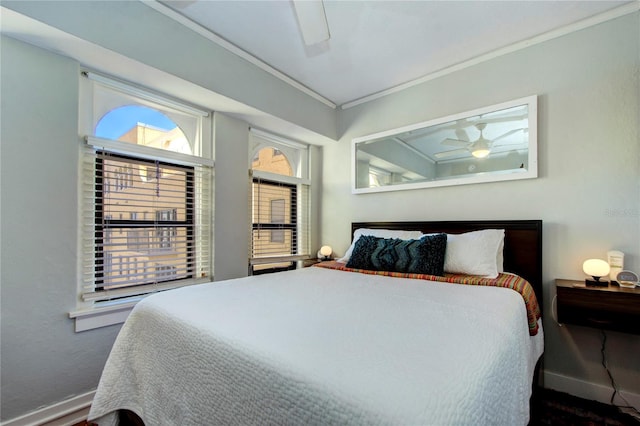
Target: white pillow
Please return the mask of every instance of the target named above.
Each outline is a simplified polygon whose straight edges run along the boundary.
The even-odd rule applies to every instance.
[[[406,240],[415,239],[419,239],[423,236],[422,232],[418,231],[397,230],[361,228],[355,231],[352,243],[343,257],[337,260],[336,262],[347,263],[352,253],[355,244],[361,235],[369,235],[381,238],[394,238]]]
[[[482,276],[486,278],[496,278],[503,268],[504,229],[490,229],[486,230],[474,231],[462,234],[447,234],[447,245],[445,255],[444,271],[450,273],[456,273]]]

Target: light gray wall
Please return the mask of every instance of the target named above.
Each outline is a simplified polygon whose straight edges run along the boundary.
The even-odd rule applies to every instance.
[[[310,208],[310,213],[309,217],[310,225],[310,240],[311,254],[314,255],[322,246],[326,244],[322,238],[321,211],[323,188],[322,182],[323,164],[323,147],[311,145],[309,149],[310,160],[309,165],[309,176],[312,183],[309,196]]]
[[[220,113],[214,113],[214,137],[216,141],[216,154],[215,177],[215,219],[214,224],[216,245],[215,249],[214,276],[216,281],[246,276],[248,272],[248,250],[247,245],[249,240],[248,217],[249,204],[248,191],[248,174],[249,128],[247,123],[231,118]]]
[[[608,250],[618,249],[626,253],[625,266],[640,273],[640,208],[639,77],[640,59],[639,14],[630,15],[482,63],[404,91],[345,110],[339,116],[340,143],[324,147],[322,224],[324,243],[333,245],[341,254],[348,248],[351,221],[502,219],[540,219],[544,220],[545,354],[545,369],[551,379],[563,376],[609,387],[608,377],[600,364],[600,334],[591,328],[559,327],[550,316],[555,277],[582,279],[581,262],[590,257],[605,257]],[[527,96],[539,94],[538,132],[539,179],[359,195],[350,194],[350,143],[353,138]],[[610,332],[607,347],[609,365],[621,389],[640,395],[640,337]]]
[[[77,204],[79,139],[78,134],[78,85],[79,67],[76,62],[3,36],[1,40],[2,63],[0,78],[1,90],[1,196],[1,276],[1,400],[2,421],[35,409],[94,389],[119,328],[114,326],[83,333],[74,333],[74,324],[67,313],[75,309],[77,296],[78,220]]]

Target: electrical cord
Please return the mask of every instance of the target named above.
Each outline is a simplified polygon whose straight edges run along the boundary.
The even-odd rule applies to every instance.
[[[618,408],[619,410],[624,409],[632,410],[635,413],[634,416],[640,416],[640,412],[627,401],[624,397],[618,390],[617,385],[610,370],[609,370],[606,359],[606,345],[607,337],[604,329],[601,329],[602,340],[601,349],[601,363],[608,375],[613,391],[610,400],[610,404]],[[623,400],[626,406],[619,406],[614,403],[614,401],[616,394]]]

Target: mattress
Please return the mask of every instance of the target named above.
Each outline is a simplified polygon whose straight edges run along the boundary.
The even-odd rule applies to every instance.
[[[150,296],[138,303],[123,326],[105,366],[88,418],[102,425],[117,424],[116,410],[127,409],[136,413],[147,425],[256,424],[474,424],[527,424],[534,367],[543,350],[543,332],[540,324],[537,335],[530,337],[525,306],[521,295],[511,289],[372,275],[321,268],[303,269],[186,287]]]

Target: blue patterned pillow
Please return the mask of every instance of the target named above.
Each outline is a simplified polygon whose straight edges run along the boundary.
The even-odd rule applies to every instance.
[[[444,276],[444,264],[447,240],[446,234],[430,234],[416,240],[387,239],[371,236],[361,236],[355,244],[352,255],[346,265],[350,268],[398,272],[404,272]]]

